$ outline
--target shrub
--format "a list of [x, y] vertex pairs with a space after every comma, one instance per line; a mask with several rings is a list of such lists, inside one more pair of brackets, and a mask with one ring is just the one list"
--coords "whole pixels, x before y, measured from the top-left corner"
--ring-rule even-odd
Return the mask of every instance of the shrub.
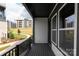
[[9, 34], [8, 34], [10, 39], [14, 39], [15, 38], [13, 32], [9, 32]]

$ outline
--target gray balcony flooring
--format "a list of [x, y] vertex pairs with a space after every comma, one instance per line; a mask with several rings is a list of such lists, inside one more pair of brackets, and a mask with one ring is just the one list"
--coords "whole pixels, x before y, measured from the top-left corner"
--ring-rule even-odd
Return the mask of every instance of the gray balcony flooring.
[[55, 56], [48, 44], [33, 44], [31, 50], [30, 49], [29, 53], [26, 54], [26, 56]]

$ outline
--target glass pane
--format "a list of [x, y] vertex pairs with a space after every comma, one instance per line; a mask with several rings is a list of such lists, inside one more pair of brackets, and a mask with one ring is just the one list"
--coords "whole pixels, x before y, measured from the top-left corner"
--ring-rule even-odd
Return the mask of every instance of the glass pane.
[[74, 41], [74, 30], [63, 30], [59, 32], [60, 34], [59, 33], [59, 38], [60, 42], [59, 40], [59, 46], [70, 55], [73, 55]]
[[74, 22], [75, 18], [74, 13], [74, 4], [68, 4], [60, 11], [59, 16], [60, 14], [59, 19], [60, 19], [59, 22], [59, 27], [62, 28], [67, 28], [74, 27]]
[[65, 19], [66, 22], [65, 23], [66, 26], [64, 27], [73, 27], [74, 25], [75, 15], [72, 15], [66, 18]]
[[56, 31], [52, 31], [52, 40], [55, 44], [56, 42]]
[[56, 29], [56, 15], [52, 20], [52, 29]]
[[0, 19], [3, 19], [4, 16], [2, 15], [4, 14], [3, 11], [0, 11]]

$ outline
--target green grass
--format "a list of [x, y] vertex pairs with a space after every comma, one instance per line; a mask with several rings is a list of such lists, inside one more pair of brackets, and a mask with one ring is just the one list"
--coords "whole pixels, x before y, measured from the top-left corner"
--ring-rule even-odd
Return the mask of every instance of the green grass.
[[0, 51], [1, 51], [9, 47], [10, 46], [6, 46], [4, 47], [0, 47]]
[[[21, 34], [30, 35], [32, 35], [32, 27], [27, 27], [29, 28], [19, 28], [21, 32]], [[11, 31], [16, 34], [17, 34], [17, 32], [18, 28], [10, 28], [9, 32], [10, 31]]]
[[18, 28], [12, 28], [7, 32], [12, 32], [12, 33], [14, 37], [14, 39], [19, 40], [23, 39], [24, 38], [28, 35], [32, 35], [32, 27], [27, 27], [29, 28], [20, 28], [18, 29], [22, 32], [19, 34], [17, 32]]
[[16, 35], [15, 38], [16, 39], [21, 40], [25, 38], [26, 36], [27, 35], [23, 35], [19, 34], [21, 35], [16, 34], [14, 35]]
[[12, 33], [14, 37], [14, 39], [20, 40], [26, 37], [26, 35], [21, 34], [23, 33], [18, 34], [17, 32], [12, 32]]

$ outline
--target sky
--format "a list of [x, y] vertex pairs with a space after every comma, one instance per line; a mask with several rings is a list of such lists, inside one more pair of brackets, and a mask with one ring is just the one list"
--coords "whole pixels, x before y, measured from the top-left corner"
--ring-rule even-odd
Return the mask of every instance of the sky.
[[74, 22], [75, 18], [75, 15], [74, 14], [66, 18], [67, 22], [67, 23]]
[[18, 3], [6, 3], [6, 11], [5, 9], [6, 20], [8, 20], [15, 23], [17, 22], [15, 20], [19, 19], [23, 20], [24, 19], [32, 20], [32, 18], [28, 12], [22, 4]]

